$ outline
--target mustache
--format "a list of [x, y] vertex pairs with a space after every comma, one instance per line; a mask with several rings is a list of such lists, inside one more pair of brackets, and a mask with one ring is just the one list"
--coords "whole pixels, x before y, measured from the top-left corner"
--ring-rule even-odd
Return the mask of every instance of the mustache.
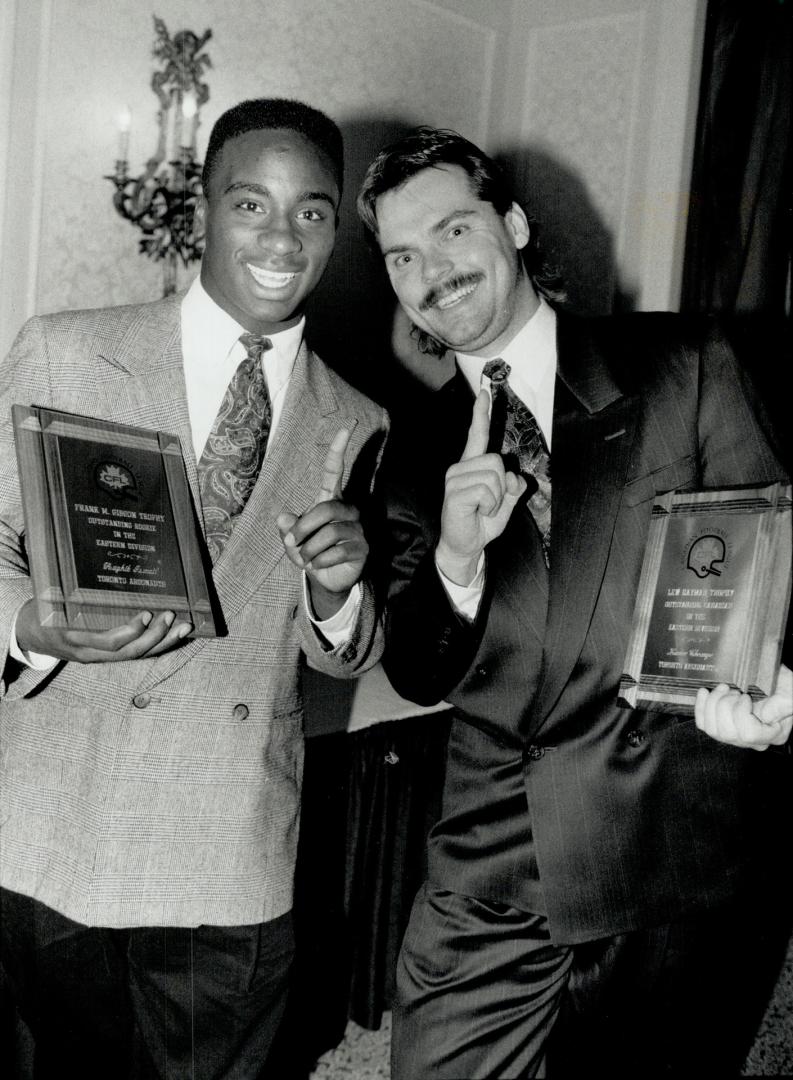
[[424, 312], [452, 293], [470, 284], [477, 284], [483, 277], [483, 273], [469, 272], [457, 275], [441, 285], [432, 287], [428, 292], [419, 306], [419, 310]]

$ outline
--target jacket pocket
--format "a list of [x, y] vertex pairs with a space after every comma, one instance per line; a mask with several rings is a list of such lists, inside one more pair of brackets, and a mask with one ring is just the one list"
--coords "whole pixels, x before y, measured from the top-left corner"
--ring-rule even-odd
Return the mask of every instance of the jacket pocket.
[[623, 503], [628, 506], [635, 506], [660, 494], [679, 489], [687, 489], [692, 490], [696, 487], [698, 480], [695, 455], [692, 453], [628, 482], [623, 493]]

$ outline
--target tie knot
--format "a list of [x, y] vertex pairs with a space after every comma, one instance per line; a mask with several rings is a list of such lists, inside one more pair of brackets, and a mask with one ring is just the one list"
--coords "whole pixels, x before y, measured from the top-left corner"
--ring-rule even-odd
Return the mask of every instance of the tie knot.
[[241, 335], [239, 339], [246, 351], [248, 356], [257, 362], [264, 352], [272, 348], [272, 342], [268, 337], [262, 336], [257, 336], [246, 332]]
[[490, 360], [484, 365], [483, 374], [490, 379], [491, 383], [502, 383], [506, 381], [511, 369], [509, 364], [499, 358]]

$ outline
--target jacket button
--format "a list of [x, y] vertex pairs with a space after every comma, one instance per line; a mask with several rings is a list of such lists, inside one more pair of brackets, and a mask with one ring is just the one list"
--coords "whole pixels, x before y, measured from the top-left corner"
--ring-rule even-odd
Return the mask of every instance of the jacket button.
[[245, 720], [249, 715], [249, 707], [243, 703], [239, 703], [233, 707], [233, 716], [235, 720]]
[[544, 755], [545, 749], [537, 745], [530, 745], [526, 752], [527, 756], [532, 760], [540, 760]]
[[637, 747], [643, 743], [645, 738], [644, 734], [640, 730], [632, 729], [627, 734], [627, 742], [633, 747]]
[[488, 674], [488, 669], [485, 665], [481, 665], [476, 669], [476, 673], [478, 677], [485, 678]]
[[131, 703], [138, 709], [144, 709], [151, 703], [151, 695], [147, 693], [141, 693], [134, 696]]

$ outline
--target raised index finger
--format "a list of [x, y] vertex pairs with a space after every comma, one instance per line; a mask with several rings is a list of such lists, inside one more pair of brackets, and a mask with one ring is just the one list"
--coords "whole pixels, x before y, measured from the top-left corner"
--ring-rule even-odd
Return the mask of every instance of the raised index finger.
[[484, 455], [487, 449], [490, 423], [489, 418], [489, 407], [490, 401], [487, 391], [482, 388], [477, 396], [474, 406], [466, 444], [462, 454], [461, 460], [466, 460]]
[[327, 501], [341, 497], [341, 484], [344, 466], [344, 455], [351, 436], [351, 431], [347, 429], [341, 429], [336, 435], [330, 445], [324, 464], [322, 481], [318, 495], [317, 502]]

